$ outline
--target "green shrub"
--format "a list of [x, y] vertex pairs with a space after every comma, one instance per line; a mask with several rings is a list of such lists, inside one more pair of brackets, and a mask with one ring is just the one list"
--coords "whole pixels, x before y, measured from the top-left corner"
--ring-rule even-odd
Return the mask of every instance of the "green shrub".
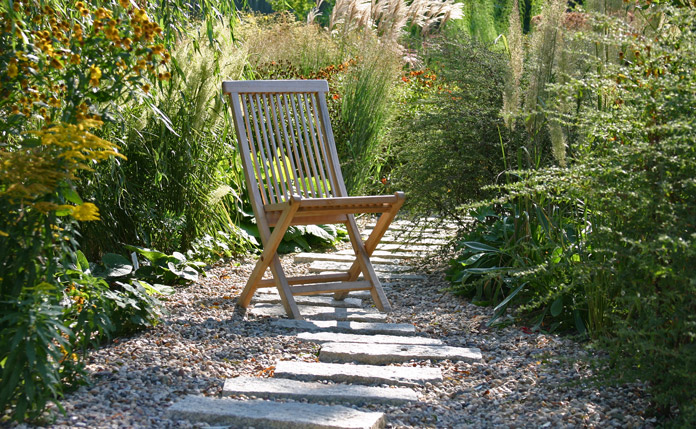
[[[516, 280], [504, 303], [522, 304], [523, 317], [536, 316], [535, 310], [546, 307], [547, 328], [566, 314], [580, 315], [579, 330], [585, 328], [609, 353], [609, 359], [601, 364], [600, 378], [606, 382], [646, 380], [657, 411], [666, 416], [676, 409], [679, 414], [665, 424], [693, 426], [696, 355], [696, 243], [696, 150], [695, 141], [696, 79], [690, 71], [696, 67], [696, 36], [688, 30], [696, 18], [694, 9], [657, 6], [644, 9], [642, 19], [627, 20], [601, 15], [590, 18], [595, 31], [579, 35], [581, 43], [593, 49], [580, 52], [586, 64], [563, 81], [546, 87], [549, 100], [575, 108], [544, 111], [557, 123], [569, 147], [566, 168], [544, 168], [517, 172], [519, 179], [504, 186], [494, 204], [509, 204], [522, 210], [520, 220], [529, 227], [514, 241], [492, 246], [494, 250], [513, 260], [537, 253], [532, 265], [521, 271], [508, 262], [497, 274]], [[540, 228], [551, 232], [543, 242], [536, 239]]]
[[[506, 166], [500, 150], [514, 154], [517, 146], [514, 136], [507, 131], [500, 116], [506, 62], [502, 54], [492, 52], [479, 43], [461, 35], [449, 40], [439, 39], [433, 49], [431, 62], [434, 72], [424, 81], [417, 76], [404, 77], [403, 86], [414, 85], [420, 92], [415, 99], [405, 99], [406, 106], [397, 105], [396, 120], [390, 125], [395, 167], [390, 175], [394, 187], [403, 189], [408, 194], [407, 207], [420, 212], [438, 212], [450, 217], [460, 217], [458, 206], [490, 195], [481, 187], [494, 183]], [[428, 90], [421, 91], [424, 84]]]
[[[128, 104], [122, 111], [123, 122], [111, 124], [106, 132], [111, 138], [122, 141], [122, 151], [128, 158], [128, 162], [112, 162], [97, 169], [93, 179], [84, 186], [82, 192], [98, 203], [102, 210], [102, 220], [84, 227], [82, 243], [91, 259], [97, 259], [105, 252], [119, 250], [124, 243], [160, 249], [166, 253], [188, 250], [196, 240], [206, 235], [219, 236], [220, 231], [230, 238], [227, 244], [236, 253], [250, 246], [244, 235], [234, 223], [238, 220], [244, 192], [241, 168], [234, 144], [227, 109], [220, 96], [220, 83], [223, 78], [238, 78], [241, 74], [246, 56], [244, 49], [235, 47], [226, 28], [220, 27], [215, 34], [219, 43], [213, 48], [202, 38], [180, 42], [172, 52], [173, 59], [179, 66], [179, 72], [173, 75], [170, 82], [153, 93], [153, 101], [159, 114], [135, 104]], [[162, 113], [168, 118], [165, 122], [161, 117]]]

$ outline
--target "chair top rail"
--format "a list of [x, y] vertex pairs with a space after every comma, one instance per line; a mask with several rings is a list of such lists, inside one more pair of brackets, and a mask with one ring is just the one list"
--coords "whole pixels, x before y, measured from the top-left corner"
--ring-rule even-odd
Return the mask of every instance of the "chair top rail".
[[291, 93], [314, 92], [329, 92], [328, 82], [325, 80], [275, 80], [255, 81], [223, 81], [222, 86], [223, 92], [228, 94], [239, 93]]

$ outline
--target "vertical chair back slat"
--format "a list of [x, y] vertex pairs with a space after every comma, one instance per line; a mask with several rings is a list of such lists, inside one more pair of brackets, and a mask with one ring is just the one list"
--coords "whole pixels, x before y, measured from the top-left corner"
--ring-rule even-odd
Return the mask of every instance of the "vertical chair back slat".
[[235, 111], [235, 123], [243, 129], [237, 133], [241, 145], [249, 150], [241, 152], [254, 177], [253, 184], [258, 190], [259, 199], [263, 205], [284, 202], [294, 193], [305, 197], [320, 198], [346, 195], [338, 164], [334, 159], [335, 149], [325, 104], [325, 97], [328, 87], [325, 82], [321, 85], [308, 81], [294, 82], [289, 89], [257, 89], [249, 82], [225, 83], [235, 85], [225, 90], [233, 100], [237, 100], [239, 112]]
[[321, 115], [320, 104], [317, 100], [317, 94], [311, 94], [311, 98], [313, 119], [317, 132], [317, 137], [321, 155], [321, 158], [324, 162], [324, 168], [326, 172], [326, 177], [331, 189], [331, 195], [336, 195], [335, 190], [339, 189], [335, 172], [331, 167], [332, 167], [330, 156], [330, 150], [329, 148], [325, 130], [322, 122], [320, 118]]
[[299, 179], [301, 188], [305, 196], [311, 196], [311, 192], [307, 178], [306, 169], [305, 171], [306, 165], [303, 165], [301, 155], [296, 148], [299, 146], [296, 129], [296, 123], [293, 119], [292, 108], [290, 107], [292, 100], [292, 94], [282, 94], [283, 106], [285, 112], [286, 124], [288, 128], [290, 139], [288, 140], [289, 148], [295, 160], [298, 178]]
[[348, 196], [341, 170], [335, 143], [332, 130], [328, 108], [325, 97], [318, 97], [319, 107], [318, 112], [322, 130], [324, 130], [324, 137], [325, 137], [327, 153], [326, 160], [329, 165], [330, 170], [334, 176], [334, 184], [335, 186], [333, 195], [339, 197]]
[[315, 159], [319, 173], [317, 180], [321, 179], [320, 186], [323, 190], [324, 196], [330, 196], [330, 188], [327, 179], [327, 174], [325, 170], [325, 164], [323, 161], [322, 153], [319, 148], [321, 142], [318, 128], [314, 119], [314, 104], [310, 103], [313, 97], [313, 94], [305, 94], [304, 100], [305, 110], [307, 114], [307, 120], [310, 132]]
[[292, 171], [292, 178], [293, 183], [289, 184], [292, 186], [296, 193], [306, 195], [307, 191], [303, 180], [299, 172], [300, 164], [296, 152], [292, 149], [294, 146], [289, 136], [292, 132], [288, 133], [288, 117], [284, 110], [286, 106], [284, 94], [275, 94], [277, 110], [280, 121], [284, 139], [283, 139], [286, 152]]
[[256, 113], [259, 119], [259, 122], [263, 139], [263, 144], [261, 144], [261, 136], [257, 137], [259, 138], [261, 150], [260, 151], [261, 157], [270, 177], [272, 201], [274, 203], [280, 202], [284, 193], [280, 189], [277, 176], [275, 173], [274, 166], [277, 165], [277, 154], [272, 151], [269, 141], [269, 137], [267, 131], [268, 124], [266, 121], [266, 110], [260, 95], [256, 93], [255, 97], [256, 103]]
[[[261, 168], [257, 168], [265, 177], [266, 187], [262, 191], [266, 197], [265, 201], [268, 203], [274, 203], [276, 200], [272, 183], [272, 178], [269, 170], [259, 125], [259, 114], [257, 106], [252, 95], [247, 95], [249, 105], [249, 109], [253, 123], [253, 137], [254, 149], [252, 159], [252, 163], [261, 164]], [[263, 181], [262, 176], [260, 176], [258, 180]]]
[[278, 123], [278, 119], [276, 113], [276, 108], [273, 103], [273, 96], [268, 94], [264, 94], [264, 101], [267, 120], [267, 124], [269, 124], [269, 131], [274, 153], [277, 154], [278, 164], [276, 165], [277, 173], [284, 176], [284, 180], [279, 181], [282, 187], [284, 197], [289, 198], [294, 192], [292, 188], [293, 176], [291, 176], [288, 166], [287, 157], [282, 142], [282, 137]]
[[302, 127], [297, 110], [297, 106], [296, 99], [298, 94], [290, 94], [290, 104], [293, 115], [297, 137], [297, 145], [299, 148], [299, 155], [301, 156], [302, 164], [304, 167], [304, 177], [307, 182], [307, 186], [310, 192], [310, 196], [316, 198], [317, 194], [315, 190], [314, 185], [311, 179], [311, 173], [305, 148], [305, 143], [302, 134]]
[[306, 105], [306, 94], [297, 94], [298, 110], [300, 114], [304, 138], [304, 145], [306, 149], [306, 153], [308, 158], [308, 162], [311, 168], [313, 175], [313, 182], [318, 198], [324, 197], [320, 183], [320, 175], [315, 154], [312, 145], [312, 140], [314, 136], [312, 132], [309, 128], [309, 112]]
[[257, 188], [259, 192], [249, 191], [254, 195], [258, 194], [262, 204], [268, 204], [269, 200], [263, 185], [263, 177], [258, 162], [256, 162], [256, 155], [257, 151], [254, 142], [254, 138], [251, 121], [249, 98], [243, 94], [242, 96], [233, 98], [233, 104], [240, 106], [239, 117], [234, 119], [238, 122], [243, 121], [245, 125], [246, 135], [238, 131], [238, 138], [240, 139], [239, 146], [242, 153], [242, 160], [245, 170], [253, 173], [253, 180], [247, 178], [250, 188]]

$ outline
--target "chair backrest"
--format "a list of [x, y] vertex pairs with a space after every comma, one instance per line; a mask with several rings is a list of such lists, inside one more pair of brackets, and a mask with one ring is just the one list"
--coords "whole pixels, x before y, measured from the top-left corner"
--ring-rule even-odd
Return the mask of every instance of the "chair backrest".
[[347, 196], [341, 172], [331, 128], [326, 99], [329, 84], [324, 80], [271, 80], [267, 81], [223, 81], [223, 92], [229, 94], [237, 137], [248, 187], [253, 199], [258, 196], [263, 204], [275, 204], [284, 202], [292, 195], [299, 195], [305, 198], [318, 198]]

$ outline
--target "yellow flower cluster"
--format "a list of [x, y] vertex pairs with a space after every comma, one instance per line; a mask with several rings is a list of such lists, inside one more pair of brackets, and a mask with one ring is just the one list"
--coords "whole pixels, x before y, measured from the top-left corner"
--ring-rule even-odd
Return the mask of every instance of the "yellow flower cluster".
[[[0, 101], [7, 105], [12, 113], [30, 118], [37, 114], [47, 122], [52, 121], [59, 109], [68, 109], [78, 122], [90, 117], [86, 109], [71, 111], [84, 100], [76, 99], [76, 94], [87, 94], [85, 101], [89, 104], [94, 91], [84, 91], [89, 88], [108, 90], [114, 85], [132, 84], [147, 92], [151, 89], [153, 78], [163, 81], [171, 79], [171, 72], [159, 68], [170, 61], [170, 54], [163, 45], [156, 42], [156, 36], [163, 34], [160, 26], [149, 18], [142, 1], [122, 0], [118, 2], [122, 9], [117, 6], [96, 7], [102, 3], [89, 0], [76, 1], [74, 8], [86, 19], [72, 17], [47, 5], [41, 6], [37, 3], [17, 0], [13, 4], [20, 5], [24, 12], [24, 19], [3, 12], [0, 29], [11, 37], [25, 40], [28, 52], [17, 51], [0, 72]], [[105, 38], [112, 47], [106, 52], [114, 55], [95, 57], [96, 47], [105, 43]], [[65, 85], [68, 80], [87, 87], [77, 88]]]
[[42, 130], [30, 132], [42, 142], [39, 146], [11, 152], [0, 151], [0, 183], [5, 184], [4, 190], [0, 191], [0, 198], [7, 198], [46, 213], [53, 211], [66, 211], [76, 219], [81, 221], [96, 220], [100, 217], [97, 208], [93, 203], [85, 203], [74, 206], [57, 204], [38, 200], [56, 191], [61, 182], [76, 180], [76, 171], [81, 170], [92, 170], [91, 164], [113, 156], [125, 159], [118, 151], [117, 146], [90, 133], [88, 129], [102, 125], [100, 121], [87, 119], [80, 125], [59, 123]]

